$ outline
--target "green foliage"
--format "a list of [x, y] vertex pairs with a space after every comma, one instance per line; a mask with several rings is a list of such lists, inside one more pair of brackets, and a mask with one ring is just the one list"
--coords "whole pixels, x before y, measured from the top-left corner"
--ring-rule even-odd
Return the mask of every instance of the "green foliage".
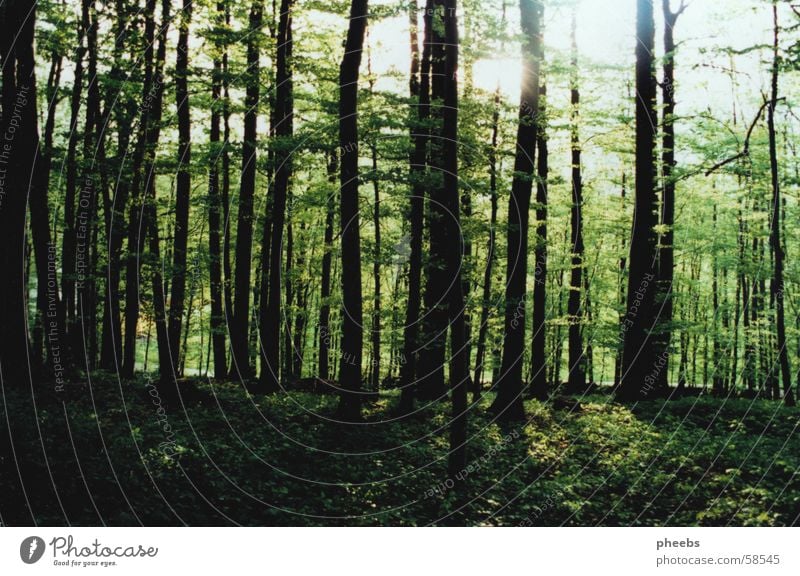
[[[793, 521], [800, 495], [800, 451], [791, 439], [800, 421], [797, 413], [770, 402], [692, 398], [666, 403], [641, 403], [632, 409], [610, 403], [604, 395], [584, 399], [576, 410], [560, 409], [534, 401], [527, 402], [529, 421], [522, 427], [501, 429], [475, 409], [470, 424], [469, 465], [459, 476], [466, 492], [450, 491], [446, 468], [448, 417], [445, 404], [434, 404], [405, 419], [393, 417], [394, 393], [368, 406], [366, 424], [357, 427], [337, 425], [332, 419], [336, 397], [296, 393], [250, 398], [237, 383], [197, 384], [186, 389], [185, 406], [159, 417], [157, 401], [142, 380], [118, 386], [112, 374], [93, 379], [93, 399], [83, 387], [63, 406], [43, 398], [37, 399], [44, 452], [61, 456], [49, 465], [70, 468], [72, 460], [57, 432], [68, 417], [74, 450], [97, 505], [108, 525], [134, 524], [131, 510], [119, 503], [120, 490], [126, 494], [137, 517], [146, 524], [411, 525], [446, 524], [489, 525], [787, 525]], [[10, 393], [1, 414], [31, 410], [23, 394]], [[86, 509], [69, 518], [76, 525], [96, 523], [94, 512]], [[30, 456], [42, 452], [37, 433], [27, 439]], [[37, 523], [60, 523], [58, 511], [37, 517]], [[81, 490], [81, 478], [73, 476], [64, 493]]]

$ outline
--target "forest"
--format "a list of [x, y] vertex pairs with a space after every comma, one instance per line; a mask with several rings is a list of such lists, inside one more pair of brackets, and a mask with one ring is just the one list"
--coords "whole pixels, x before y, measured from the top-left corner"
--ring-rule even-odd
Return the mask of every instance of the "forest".
[[790, 0], [271, 0], [0, 0], [0, 231], [0, 525], [789, 526], [800, 523], [800, 413], [796, 405], [800, 375], [800, 167], [800, 6]]

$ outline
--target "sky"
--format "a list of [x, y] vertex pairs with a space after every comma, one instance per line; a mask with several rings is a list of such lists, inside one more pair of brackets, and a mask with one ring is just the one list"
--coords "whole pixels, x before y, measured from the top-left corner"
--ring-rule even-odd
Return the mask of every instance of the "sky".
[[[726, 58], [713, 54], [713, 48], [723, 46], [741, 50], [752, 45], [771, 42], [771, 12], [769, 2], [762, 0], [688, 0], [688, 6], [676, 24], [675, 35], [678, 46], [676, 80], [680, 91], [679, 99], [695, 108], [730, 106], [731, 86], [726, 73], [707, 65], [730, 65]], [[578, 0], [577, 5], [577, 28], [578, 48], [583, 64], [617, 66], [629, 63], [632, 70], [635, 44], [635, 0]], [[374, 72], [382, 74], [394, 69], [405, 72], [409, 67], [408, 30], [407, 15], [400, 15], [371, 23], [369, 42], [371, 46]], [[504, 96], [511, 101], [519, 98], [520, 67], [517, 43], [508, 43], [505, 53], [482, 59], [475, 64], [474, 71], [476, 86], [492, 91], [499, 81]], [[545, 45], [551, 54], [569, 51], [572, 2], [563, 1], [546, 3], [545, 22]], [[738, 88], [746, 107], [758, 108], [759, 91], [768, 85], [768, 68], [758, 65], [758, 54], [737, 57], [736, 66], [743, 84]], [[657, 56], [663, 55], [661, 1], [655, 0]], [[518, 3], [506, 0], [509, 29], [518, 30]], [[482, 5], [498, 14], [503, 0], [489, 0]], [[783, 7], [781, 15], [786, 23], [795, 18], [787, 7]], [[380, 5], [396, 6], [397, 2], [372, 3], [372, 7]], [[677, 9], [679, 0], [672, 0], [673, 9]]]

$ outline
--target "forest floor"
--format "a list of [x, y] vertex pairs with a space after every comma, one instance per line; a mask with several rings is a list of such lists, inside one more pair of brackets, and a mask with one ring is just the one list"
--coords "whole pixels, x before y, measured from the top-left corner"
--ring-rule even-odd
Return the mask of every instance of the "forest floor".
[[[344, 425], [334, 422], [336, 396], [295, 392], [267, 397], [249, 397], [237, 383], [198, 384], [180, 410], [163, 411], [158, 393], [143, 380], [120, 384], [115, 377], [97, 375], [90, 386], [73, 387], [66, 402], [37, 396], [38, 428], [28, 425], [28, 438], [21, 438], [15, 419], [32, 410], [28, 391], [3, 390], [0, 429], [6, 430], [10, 418], [23, 477], [41, 477], [43, 491], [56, 484], [60, 498], [41, 498], [26, 481], [37, 523], [51, 525], [228, 525], [647, 525], [789, 525], [800, 522], [800, 441], [796, 434], [800, 412], [771, 401], [699, 397], [621, 406], [602, 394], [581, 398], [579, 403], [560, 408], [533, 400], [526, 402], [527, 424], [500, 429], [486, 413], [491, 395], [470, 410], [469, 466], [452, 479], [446, 473], [449, 402], [433, 403], [402, 419], [393, 414], [398, 394], [390, 391], [366, 407], [364, 424]], [[0, 466], [0, 512], [22, 505], [23, 497], [14, 496], [15, 466], [12, 460]], [[457, 482], [465, 487], [461, 494], [446, 489]]]

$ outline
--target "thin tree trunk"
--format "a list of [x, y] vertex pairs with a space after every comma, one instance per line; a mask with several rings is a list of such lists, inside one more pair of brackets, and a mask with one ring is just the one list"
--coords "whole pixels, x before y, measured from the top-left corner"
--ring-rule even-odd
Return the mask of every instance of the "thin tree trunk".
[[331, 267], [336, 197], [335, 185], [338, 168], [337, 150], [333, 149], [329, 152], [327, 167], [329, 184], [332, 184], [326, 200], [326, 213], [324, 237], [324, 251], [322, 259], [322, 268], [320, 302], [319, 323], [319, 347], [318, 374], [321, 379], [325, 380], [329, 379], [329, 353], [332, 341], [332, 334], [330, 322], [330, 305]]
[[586, 384], [586, 358], [583, 347], [582, 328], [584, 313], [581, 306], [583, 286], [584, 259], [583, 221], [582, 217], [583, 191], [581, 156], [581, 146], [579, 136], [580, 98], [578, 71], [576, 29], [576, 15], [573, 10], [572, 20], [571, 101], [571, 163], [572, 185], [571, 228], [571, 270], [567, 313], [569, 322], [568, 351], [568, 381], [571, 389], [582, 392]]
[[546, 317], [547, 271], [548, 262], [547, 241], [549, 155], [546, 128], [546, 107], [547, 93], [546, 84], [542, 82], [540, 88], [540, 124], [537, 136], [537, 181], [536, 204], [536, 244], [534, 250], [535, 263], [532, 316], [531, 373], [530, 395], [542, 401], [546, 400], [548, 396], [546, 338]]
[[675, 163], [675, 136], [674, 132], [675, 94], [674, 71], [676, 46], [674, 40], [674, 28], [678, 18], [686, 6], [683, 2], [677, 11], [673, 12], [670, 7], [670, 0], [662, 0], [662, 10], [665, 23], [664, 28], [664, 55], [662, 93], [663, 110], [662, 115], [662, 157], [663, 185], [661, 215], [661, 227], [663, 231], [659, 239], [658, 256], [658, 280], [655, 309], [658, 316], [657, 330], [654, 335], [653, 348], [654, 357], [664, 366], [655, 376], [655, 386], [657, 393], [663, 393], [668, 387], [668, 380], [672, 317], [673, 313], [674, 245], [675, 182], [674, 174]]
[[773, 22], [773, 54], [770, 101], [767, 110], [770, 167], [772, 190], [772, 216], [770, 242], [774, 256], [774, 272], [770, 288], [776, 311], [777, 351], [783, 385], [784, 402], [788, 406], [795, 406], [795, 400], [792, 388], [792, 378], [787, 346], [785, 323], [785, 290], [783, 274], [784, 270], [784, 250], [781, 239], [782, 208], [777, 153], [775, 125], [775, 111], [778, 103], [779, 57], [779, 30], [777, 0], [773, 0], [772, 6]]
[[168, 325], [168, 343], [171, 362], [171, 366], [161, 367], [161, 379], [179, 376], [181, 326], [184, 313], [186, 285], [188, 232], [191, 189], [191, 128], [190, 105], [188, 87], [189, 49], [189, 28], [192, 12], [192, 0], [183, 0], [183, 6], [179, 14], [179, 30], [176, 59], [175, 78], [175, 89], [179, 139], [175, 213], [175, 223], [171, 274], [172, 278]]
[[420, 352], [419, 327], [421, 300], [422, 248], [424, 219], [425, 191], [424, 179], [427, 161], [428, 129], [425, 124], [430, 116], [430, 81], [431, 37], [430, 14], [433, 0], [427, 0], [424, 13], [423, 48], [421, 62], [418, 41], [417, 1], [413, 0], [409, 14], [410, 22], [411, 69], [409, 88], [412, 108], [411, 137], [414, 149], [410, 152], [410, 219], [408, 294], [404, 331], [403, 360], [401, 371], [401, 411], [409, 411], [413, 406], [413, 400], [416, 384], [418, 356]]
[[[221, 58], [218, 54], [213, 61], [212, 82], [212, 97], [211, 112], [208, 199], [209, 239], [209, 269], [211, 312], [210, 320], [214, 362], [214, 378], [223, 380], [227, 370], [222, 268], [221, 225], [222, 205], [220, 191], [219, 156], [221, 152], [220, 143], [220, 102], [222, 86], [222, 63]], [[216, 6], [217, 14], [217, 25], [221, 26], [225, 17], [225, 4], [219, 1]], [[217, 45], [216, 50], [224, 49]], [[222, 146], [228, 146], [226, 141]]]
[[[35, 194], [30, 197], [31, 225], [37, 272], [37, 318], [34, 328], [33, 339], [34, 369], [38, 372], [45, 366], [42, 362], [48, 360], [52, 363], [54, 351], [51, 338], [46, 339], [48, 332], [57, 335], [61, 333], [62, 324], [59, 320], [61, 307], [56, 272], [57, 266], [55, 248], [51, 243], [49, 205], [48, 201], [50, 174], [52, 161], [55, 118], [58, 100], [57, 88], [60, 80], [63, 57], [54, 50], [46, 91], [46, 96], [48, 104], [47, 117], [41, 151], [41, 166], [37, 171], [38, 181]], [[42, 372], [47, 373], [46, 367]]]
[[[281, 361], [280, 352], [281, 322], [281, 288], [282, 242], [287, 202], [292, 174], [292, 151], [290, 147], [293, 129], [292, 18], [293, 0], [281, 0], [277, 40], [276, 87], [273, 134], [278, 144], [274, 151], [275, 168], [269, 236], [265, 233], [262, 254], [264, 270], [262, 274], [262, 290], [266, 290], [266, 307], [262, 306], [260, 322], [262, 329], [262, 347], [264, 351], [261, 369], [260, 387], [265, 393], [279, 390]], [[292, 361], [291, 332], [288, 328], [288, 339], [285, 348], [285, 366], [291, 371]], [[286, 286], [286, 319], [288, 323], [291, 311], [291, 282], [287, 277]], [[287, 246], [287, 268], [291, 261], [291, 246]]]
[[119, 174], [118, 182], [106, 217], [109, 223], [107, 229], [108, 257], [103, 328], [103, 336], [101, 348], [101, 367], [107, 370], [119, 371], [122, 366], [122, 332], [120, 306], [121, 293], [120, 288], [122, 264], [121, 252], [126, 232], [126, 212], [131, 185], [130, 172], [122, 169], [129, 146], [132, 129], [131, 125], [136, 112], [136, 104], [133, 98], [127, 97], [121, 87], [123, 75], [122, 70], [123, 52], [128, 25], [129, 14], [125, 0], [116, 0], [115, 42], [113, 52], [113, 61], [110, 77], [117, 88], [107, 90], [105, 107], [113, 110], [117, 127], [117, 151], [114, 166], [115, 172]]
[[[62, 295], [66, 312], [66, 322], [65, 329], [68, 347], [73, 348], [83, 339], [76, 336], [77, 327], [75, 290], [76, 284], [76, 207], [78, 171], [77, 148], [80, 134], [78, 126], [82, 97], [84, 62], [86, 51], [85, 40], [87, 31], [90, 25], [89, 0], [81, 0], [81, 16], [78, 32], [78, 43], [76, 54], [71, 98], [69, 132], [65, 162], [66, 167], [64, 209], [64, 227], [62, 241], [63, 275], [62, 280]], [[90, 114], [87, 110], [85, 131], [89, 131]], [[82, 358], [76, 351], [76, 358]]]
[[485, 353], [492, 290], [492, 278], [495, 256], [496, 233], [498, 204], [498, 188], [497, 184], [498, 166], [497, 158], [500, 108], [500, 92], [499, 87], [495, 92], [492, 119], [492, 125], [491, 146], [489, 152], [489, 173], [490, 179], [489, 186], [491, 207], [490, 212], [489, 234], [487, 246], [486, 267], [484, 271], [482, 300], [478, 339], [476, 350], [476, 361], [473, 382], [473, 402], [479, 401], [482, 394]]

